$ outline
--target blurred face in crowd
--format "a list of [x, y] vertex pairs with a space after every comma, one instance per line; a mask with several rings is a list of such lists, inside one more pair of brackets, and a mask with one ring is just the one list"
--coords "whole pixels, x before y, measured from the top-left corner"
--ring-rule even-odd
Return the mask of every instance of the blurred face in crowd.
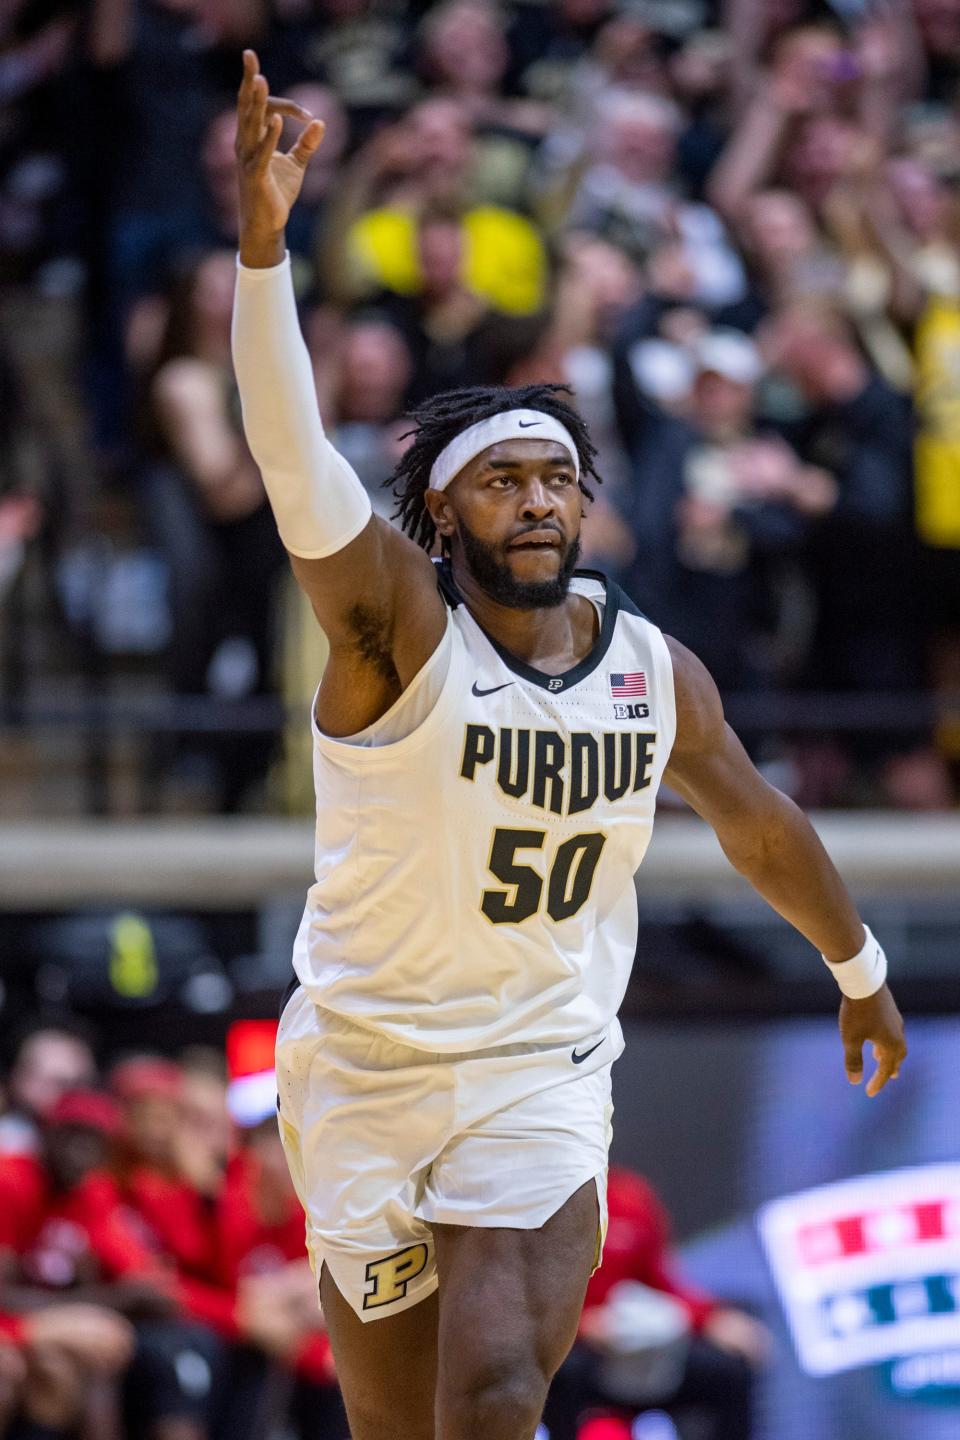
[[124, 1104], [127, 1142], [136, 1161], [166, 1169], [172, 1165], [175, 1152], [175, 1141], [182, 1116], [180, 1100], [171, 1095], [159, 1093], [143, 1093], [129, 1099]]
[[851, 171], [859, 148], [863, 146], [865, 138], [860, 128], [851, 122], [835, 116], [821, 115], [808, 120], [800, 129], [786, 156], [785, 169], [787, 181], [807, 203], [815, 207], [823, 201], [836, 182]]
[[797, 196], [783, 190], [759, 192], [748, 200], [744, 224], [745, 236], [750, 249], [761, 265], [776, 270], [780, 270], [809, 255], [816, 249], [818, 241], [817, 231], [808, 206]]
[[189, 1069], [184, 1072], [181, 1108], [181, 1138], [184, 1142], [201, 1147], [211, 1164], [220, 1168], [225, 1168], [231, 1147], [233, 1131], [227, 1105], [226, 1081], [213, 1073]]
[[471, 130], [462, 110], [454, 101], [438, 98], [424, 101], [410, 111], [404, 123], [404, 133], [408, 148], [410, 172], [433, 181], [459, 182], [463, 177], [471, 160]]
[[461, 281], [464, 253], [464, 239], [461, 224], [455, 220], [430, 220], [421, 225], [418, 235], [418, 256], [424, 293], [431, 298], [441, 298], [458, 289]]
[[714, 371], [704, 370], [699, 373], [694, 382], [692, 394], [692, 419], [708, 435], [718, 437], [742, 433], [750, 428], [753, 414], [754, 393], [751, 385], [736, 381]]
[[340, 349], [340, 387], [338, 412], [344, 421], [379, 423], [391, 422], [401, 413], [403, 396], [412, 375], [412, 362], [405, 340], [391, 324], [376, 320], [360, 320], [351, 324], [344, 335]]
[[648, 96], [670, 94], [670, 75], [658, 37], [643, 21], [626, 14], [618, 14], [606, 23], [600, 31], [592, 47], [592, 55], [610, 82], [623, 88], [624, 92], [642, 92]]
[[855, 72], [851, 60], [838, 33], [828, 26], [803, 26], [784, 35], [776, 44], [773, 57], [773, 69], [777, 75], [788, 82], [791, 93], [804, 97], [808, 110], [827, 111], [835, 104], [839, 87], [853, 78]]
[[920, 161], [912, 157], [900, 157], [890, 161], [887, 167], [887, 178], [890, 191], [897, 203], [902, 220], [922, 242], [942, 234], [947, 225], [949, 204], [947, 192], [934, 174]]
[[723, 95], [729, 81], [734, 55], [733, 46], [729, 36], [718, 30], [696, 33], [670, 63], [670, 77], [685, 103], [696, 103], [710, 97]]
[[598, 339], [611, 335], [624, 311], [641, 298], [642, 286], [639, 270], [622, 250], [602, 239], [588, 234], [572, 235], [566, 247], [565, 259], [578, 294], [588, 301], [592, 313], [591, 318]]
[[815, 305], [796, 304], [778, 312], [761, 326], [760, 341], [766, 362], [793, 380], [805, 397], [814, 404], [850, 398], [866, 383], [867, 373], [865, 365], [842, 317], [838, 314]]
[[84, 1179], [87, 1174], [106, 1165], [110, 1152], [110, 1139], [102, 1131], [87, 1125], [68, 1123], [49, 1126], [44, 1137], [44, 1157], [55, 1188], [61, 1191], [70, 1190]]
[[237, 167], [235, 151], [236, 123], [236, 110], [232, 107], [219, 112], [208, 125], [201, 148], [201, 162], [207, 189], [221, 223], [232, 233], [236, 230], [237, 191]]
[[38, 1032], [29, 1038], [22, 1047], [10, 1075], [8, 1085], [11, 1106], [37, 1118], [44, 1116], [67, 1091], [92, 1084], [95, 1078], [94, 1058], [87, 1044], [79, 1038], [54, 1030]]
[[638, 184], [663, 182], [669, 177], [675, 157], [677, 126], [671, 105], [649, 96], [618, 97], [602, 121], [598, 145], [599, 155], [617, 168], [626, 179]]
[[441, 82], [455, 89], [484, 94], [497, 91], [507, 66], [509, 55], [501, 27], [491, 6], [480, 0], [455, 0], [435, 14], [427, 21], [425, 56], [429, 71]]
[[201, 261], [196, 273], [192, 294], [192, 304], [195, 320], [198, 325], [215, 329], [230, 325], [236, 276], [236, 263], [232, 251], [214, 251]]

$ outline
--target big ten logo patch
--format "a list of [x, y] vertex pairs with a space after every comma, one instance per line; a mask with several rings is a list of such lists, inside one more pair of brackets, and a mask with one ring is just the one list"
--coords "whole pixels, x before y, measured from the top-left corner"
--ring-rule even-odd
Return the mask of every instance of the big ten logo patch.
[[406, 1297], [409, 1284], [425, 1270], [428, 1259], [428, 1246], [424, 1243], [419, 1243], [381, 1259], [369, 1262], [365, 1270], [366, 1281], [372, 1286], [363, 1296], [363, 1308], [367, 1310], [390, 1304]]

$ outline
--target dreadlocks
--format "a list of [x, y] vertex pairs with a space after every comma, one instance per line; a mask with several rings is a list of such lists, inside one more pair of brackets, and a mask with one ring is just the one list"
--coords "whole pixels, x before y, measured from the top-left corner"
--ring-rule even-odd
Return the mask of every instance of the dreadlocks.
[[415, 409], [412, 416], [416, 427], [404, 434], [415, 437], [398, 464], [394, 475], [387, 482], [397, 499], [395, 518], [399, 518], [402, 530], [429, 552], [437, 532], [423, 499], [433, 463], [448, 443], [469, 426], [511, 409], [534, 409], [553, 417], [566, 427], [575, 443], [580, 465], [580, 489], [589, 500], [593, 498], [591, 490], [584, 484], [583, 477], [588, 475], [601, 484], [601, 478], [594, 467], [596, 449], [581, 418], [567, 402], [559, 397], [560, 392], [571, 393], [568, 385], [540, 384], [513, 388], [502, 386], [481, 386], [457, 389], [433, 396]]

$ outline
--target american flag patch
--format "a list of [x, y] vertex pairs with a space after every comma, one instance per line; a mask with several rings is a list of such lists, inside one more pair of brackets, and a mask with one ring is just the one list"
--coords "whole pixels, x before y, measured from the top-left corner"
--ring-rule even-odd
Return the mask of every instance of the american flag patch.
[[645, 697], [647, 693], [646, 674], [642, 672], [615, 673], [609, 674], [610, 690], [611, 696], [616, 699], [635, 697]]

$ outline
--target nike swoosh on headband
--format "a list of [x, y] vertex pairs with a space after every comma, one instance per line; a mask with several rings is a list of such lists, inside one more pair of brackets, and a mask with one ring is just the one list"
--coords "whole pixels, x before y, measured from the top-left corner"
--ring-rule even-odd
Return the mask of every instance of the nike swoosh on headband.
[[507, 688], [515, 682], [506, 682], [497, 686], [484, 689], [479, 689], [475, 681], [472, 686], [471, 693], [478, 698], [494, 693], [504, 688]]

